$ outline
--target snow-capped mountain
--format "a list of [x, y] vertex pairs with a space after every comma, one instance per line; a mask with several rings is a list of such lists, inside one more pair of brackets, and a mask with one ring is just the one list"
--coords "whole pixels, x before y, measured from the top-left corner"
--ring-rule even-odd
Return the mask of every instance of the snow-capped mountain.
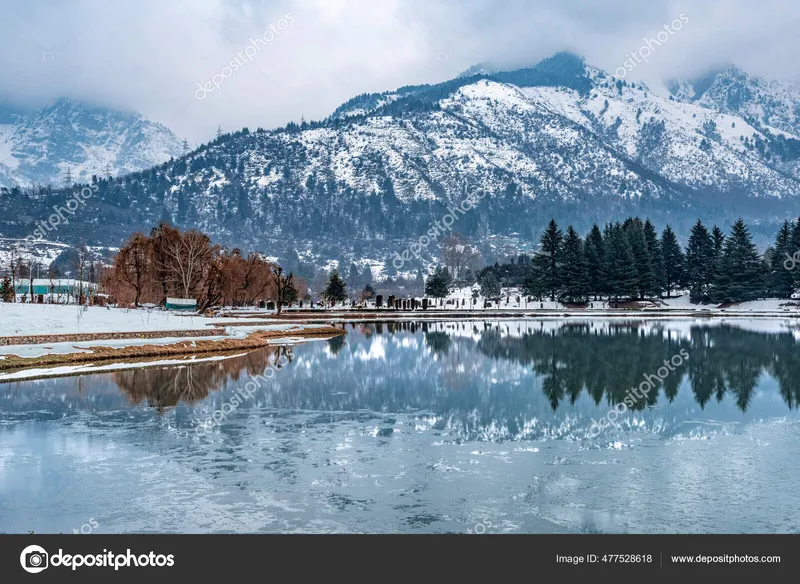
[[30, 112], [0, 108], [0, 186], [62, 185], [68, 168], [75, 182], [87, 182], [94, 175], [102, 175], [108, 171], [114, 176], [145, 169], [182, 154], [181, 141], [167, 128], [151, 121], [138, 114], [91, 106], [73, 101], [62, 99], [51, 105]]
[[[70, 220], [74, 235], [59, 231], [59, 237], [87, 237], [113, 245], [136, 229], [147, 229], [161, 219], [204, 230], [225, 243], [272, 250], [312, 250], [319, 259], [344, 253], [382, 259], [414, 242], [471, 192], [484, 193], [476, 209], [458, 215], [452, 229], [486, 245], [500, 237], [523, 242], [533, 242], [550, 217], [586, 232], [593, 221], [623, 220], [628, 215], [649, 216], [660, 227], [668, 222], [682, 234], [699, 218], [725, 226], [737, 217], [745, 217], [761, 242], [773, 235], [775, 222], [796, 214], [800, 185], [800, 141], [795, 133], [741, 115], [693, 96], [658, 96], [643, 85], [619, 81], [573, 55], [561, 53], [530, 68], [462, 76], [440, 84], [406, 87], [385, 93], [360, 96], [341, 106], [326, 120], [273, 130], [227, 134], [179, 159], [142, 172], [99, 183], [99, 192], [88, 204], [98, 209]], [[21, 194], [1, 210], [10, 220], [0, 231], [25, 232], [13, 218], [44, 213], [52, 203], [50, 194]], [[439, 253], [435, 243], [424, 248], [423, 255]]]
[[731, 66], [721, 71], [715, 71], [692, 82], [674, 81], [667, 85], [676, 98], [694, 103], [703, 107], [738, 116], [760, 125], [771, 126], [797, 136], [800, 135], [800, 85], [782, 81], [771, 81], [751, 76], [735, 66]]

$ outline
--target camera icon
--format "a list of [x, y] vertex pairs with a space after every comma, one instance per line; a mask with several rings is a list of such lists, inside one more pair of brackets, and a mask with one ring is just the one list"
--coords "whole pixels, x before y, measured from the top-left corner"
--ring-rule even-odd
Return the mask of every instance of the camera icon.
[[49, 564], [49, 555], [42, 547], [35, 545], [29, 545], [20, 553], [20, 562], [23, 569], [29, 573], [38, 573], [48, 568]]
[[55, 61], [56, 57], [56, 56], [55, 52], [47, 51], [42, 53], [42, 61], [49, 62]]
[[443, 51], [437, 51], [436, 54], [436, 60], [440, 62], [445, 62], [449, 61], [449, 55], [447, 52]]

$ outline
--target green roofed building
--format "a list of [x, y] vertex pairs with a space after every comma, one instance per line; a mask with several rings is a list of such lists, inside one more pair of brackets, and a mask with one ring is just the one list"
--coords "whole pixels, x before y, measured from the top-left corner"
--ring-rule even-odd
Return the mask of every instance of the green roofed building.
[[[75, 299], [83, 288], [84, 294], [93, 294], [97, 292], [97, 284], [71, 279], [49, 279], [37, 278], [33, 280], [33, 292], [34, 296], [43, 295], [55, 301], [59, 299], [66, 300]], [[26, 279], [23, 280], [17, 279], [15, 289], [17, 297], [30, 294], [31, 286], [31, 282]]]
[[197, 303], [196, 299], [174, 298], [168, 297], [166, 301], [166, 308], [172, 310], [176, 310], [197, 311]]

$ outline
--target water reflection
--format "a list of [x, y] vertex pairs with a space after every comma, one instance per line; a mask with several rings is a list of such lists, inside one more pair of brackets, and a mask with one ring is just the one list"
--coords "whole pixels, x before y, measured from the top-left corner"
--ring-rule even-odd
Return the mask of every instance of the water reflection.
[[[464, 532], [488, 516], [498, 532], [788, 532], [797, 530], [796, 489], [800, 474], [795, 455], [800, 433], [797, 325], [790, 321], [543, 321], [351, 323], [344, 337], [270, 348], [219, 361], [0, 385], [0, 531], [66, 532], [95, 516], [104, 532]], [[653, 374], [682, 349], [690, 356], [614, 426], [593, 439], [587, 429], [648, 374]], [[214, 429], [198, 436], [194, 429], [271, 366], [277, 373]]]
[[[482, 333], [476, 345], [481, 353], [496, 359], [513, 361], [531, 366], [543, 380], [543, 388], [554, 410], [566, 399], [573, 404], [584, 390], [599, 404], [605, 399], [611, 404], [619, 403], [631, 387], [640, 385], [646, 375], [655, 373], [668, 360], [684, 351], [690, 356], [683, 365], [666, 376], [659, 386], [660, 392], [670, 403], [674, 400], [683, 381], [687, 380], [698, 404], [703, 408], [713, 398], [721, 402], [728, 393], [741, 411], [745, 412], [762, 375], [770, 375], [779, 381], [781, 395], [789, 408], [796, 408], [800, 397], [800, 358], [795, 335], [789, 332], [773, 334], [749, 331], [730, 325], [690, 327], [688, 333], [672, 334], [668, 326], [655, 326], [638, 323], [597, 326], [586, 323], [537, 332], [526, 332], [521, 337], [503, 336], [498, 327]], [[652, 392], [643, 400], [635, 402], [632, 409], [642, 409], [656, 403], [659, 392]]]
[[179, 403], [192, 404], [206, 399], [210, 393], [223, 387], [230, 381], [238, 381], [243, 375], [252, 376], [258, 375], [270, 367], [280, 370], [286, 361], [281, 359], [282, 355], [291, 364], [292, 356], [291, 346], [279, 346], [253, 352], [244, 356], [216, 362], [212, 365], [204, 363], [193, 365], [165, 368], [140, 368], [112, 373], [114, 383], [126, 394], [131, 404], [138, 405], [144, 403], [159, 410], [178, 405]]
[[239, 387], [271, 366], [280, 371], [282, 362], [287, 365], [259, 394], [260, 403], [269, 407], [323, 411], [429, 412], [449, 418], [471, 416], [502, 426], [543, 414], [540, 403], [544, 399], [552, 412], [567, 413], [585, 400], [595, 409], [606, 408], [623, 401], [628, 391], [652, 376], [679, 353], [690, 356], [655, 385], [656, 389], [628, 407], [634, 412], [674, 403], [681, 391], [691, 395], [699, 408], [730, 400], [742, 412], [747, 412], [756, 389], [776, 383], [784, 406], [794, 410], [800, 401], [800, 361], [795, 330], [787, 325], [777, 332], [762, 332], [733, 324], [646, 321], [616, 322], [501, 321], [491, 322], [418, 323], [412, 322], [352, 324], [347, 336], [295, 346], [277, 346], [220, 361], [198, 363], [177, 367], [148, 367], [102, 375], [0, 385], [0, 394], [11, 411], [18, 405], [24, 409], [31, 400], [53, 398], [68, 410], [97, 389], [107, 398], [115, 385], [133, 406], [147, 406], [161, 412], [178, 405], [211, 404], [224, 399], [224, 390]]

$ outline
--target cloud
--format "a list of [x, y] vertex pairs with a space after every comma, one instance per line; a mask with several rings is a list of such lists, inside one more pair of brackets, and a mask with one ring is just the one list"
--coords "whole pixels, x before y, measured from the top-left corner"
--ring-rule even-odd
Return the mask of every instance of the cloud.
[[[258, 0], [141, 0], [126, 2], [31, 0], [4, 9], [0, 63], [7, 77], [0, 89], [0, 102], [21, 106], [42, 105], [64, 96], [103, 105], [139, 111], [196, 143], [211, 138], [219, 124], [225, 130], [280, 126], [291, 120], [322, 118], [353, 95], [451, 78], [474, 63], [488, 61], [508, 66], [529, 65], [564, 48], [582, 54], [592, 63], [612, 71], [648, 36], [652, 36], [683, 12], [690, 22], [631, 77], [653, 83], [668, 77], [692, 77], [722, 64], [735, 63], [756, 75], [800, 81], [800, 73], [794, 63], [800, 43], [793, 24], [800, 20], [800, 5], [790, 0], [713, 0], [700, 2], [621, 0], [587, 2], [580, 0]], [[241, 66], [201, 102], [195, 98], [198, 85], [211, 80], [257, 37], [264, 34], [289, 13], [295, 20]]]

